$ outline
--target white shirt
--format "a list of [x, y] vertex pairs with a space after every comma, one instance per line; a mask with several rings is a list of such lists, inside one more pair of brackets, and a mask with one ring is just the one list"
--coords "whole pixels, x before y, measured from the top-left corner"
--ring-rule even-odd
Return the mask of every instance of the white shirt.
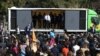
[[20, 30], [18, 26], [17, 29], [17, 34], [20, 34]]
[[51, 21], [51, 19], [50, 15], [45, 15], [45, 20], [50, 21]]
[[73, 46], [74, 52], [74, 56], [76, 56], [76, 52], [80, 49], [80, 46], [76, 45]]

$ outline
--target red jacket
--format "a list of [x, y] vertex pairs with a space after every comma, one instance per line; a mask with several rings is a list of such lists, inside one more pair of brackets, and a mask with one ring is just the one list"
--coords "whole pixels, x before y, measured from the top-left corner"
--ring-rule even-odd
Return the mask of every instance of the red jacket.
[[69, 49], [65, 47], [64, 48], [63, 46], [62, 51], [63, 56], [68, 56]]

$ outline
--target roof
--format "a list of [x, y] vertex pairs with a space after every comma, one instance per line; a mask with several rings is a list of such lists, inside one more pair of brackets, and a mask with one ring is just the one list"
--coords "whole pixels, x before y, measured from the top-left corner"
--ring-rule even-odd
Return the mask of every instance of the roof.
[[19, 8], [13, 7], [15, 8], [8, 8], [9, 11], [9, 9], [12, 10], [86, 10], [86, 8]]

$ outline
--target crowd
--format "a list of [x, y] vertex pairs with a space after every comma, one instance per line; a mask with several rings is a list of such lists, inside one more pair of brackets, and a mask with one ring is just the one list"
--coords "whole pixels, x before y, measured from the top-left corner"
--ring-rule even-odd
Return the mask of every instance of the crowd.
[[[53, 30], [49, 32], [37, 32], [39, 33], [34, 32], [34, 28], [33, 31], [33, 32], [28, 31], [31, 29], [27, 30], [27, 28], [26, 26], [25, 34], [17, 33], [16, 31], [16, 34], [12, 34], [6, 33], [0, 34], [0, 52], [0, 56], [100, 56], [100, 35], [95, 33], [87, 32], [83, 33], [85, 32], [81, 33], [69, 33], [65, 31], [67, 30], [63, 30], [66, 32], [62, 33], [57, 33], [53, 31], [55, 30]], [[2, 32], [2, 27], [0, 27], [0, 33]]]

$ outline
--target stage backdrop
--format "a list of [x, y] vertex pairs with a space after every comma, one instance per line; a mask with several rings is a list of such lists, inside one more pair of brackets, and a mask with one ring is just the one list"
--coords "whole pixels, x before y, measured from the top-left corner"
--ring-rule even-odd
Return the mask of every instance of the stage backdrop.
[[86, 30], [86, 11], [84, 10], [69, 10], [65, 11], [65, 29], [70, 30], [75, 30], [73, 31], [78, 30]]
[[19, 29], [23, 29], [29, 24], [31, 24], [32, 20], [31, 11], [27, 10], [17, 10], [17, 25], [21, 28]]

